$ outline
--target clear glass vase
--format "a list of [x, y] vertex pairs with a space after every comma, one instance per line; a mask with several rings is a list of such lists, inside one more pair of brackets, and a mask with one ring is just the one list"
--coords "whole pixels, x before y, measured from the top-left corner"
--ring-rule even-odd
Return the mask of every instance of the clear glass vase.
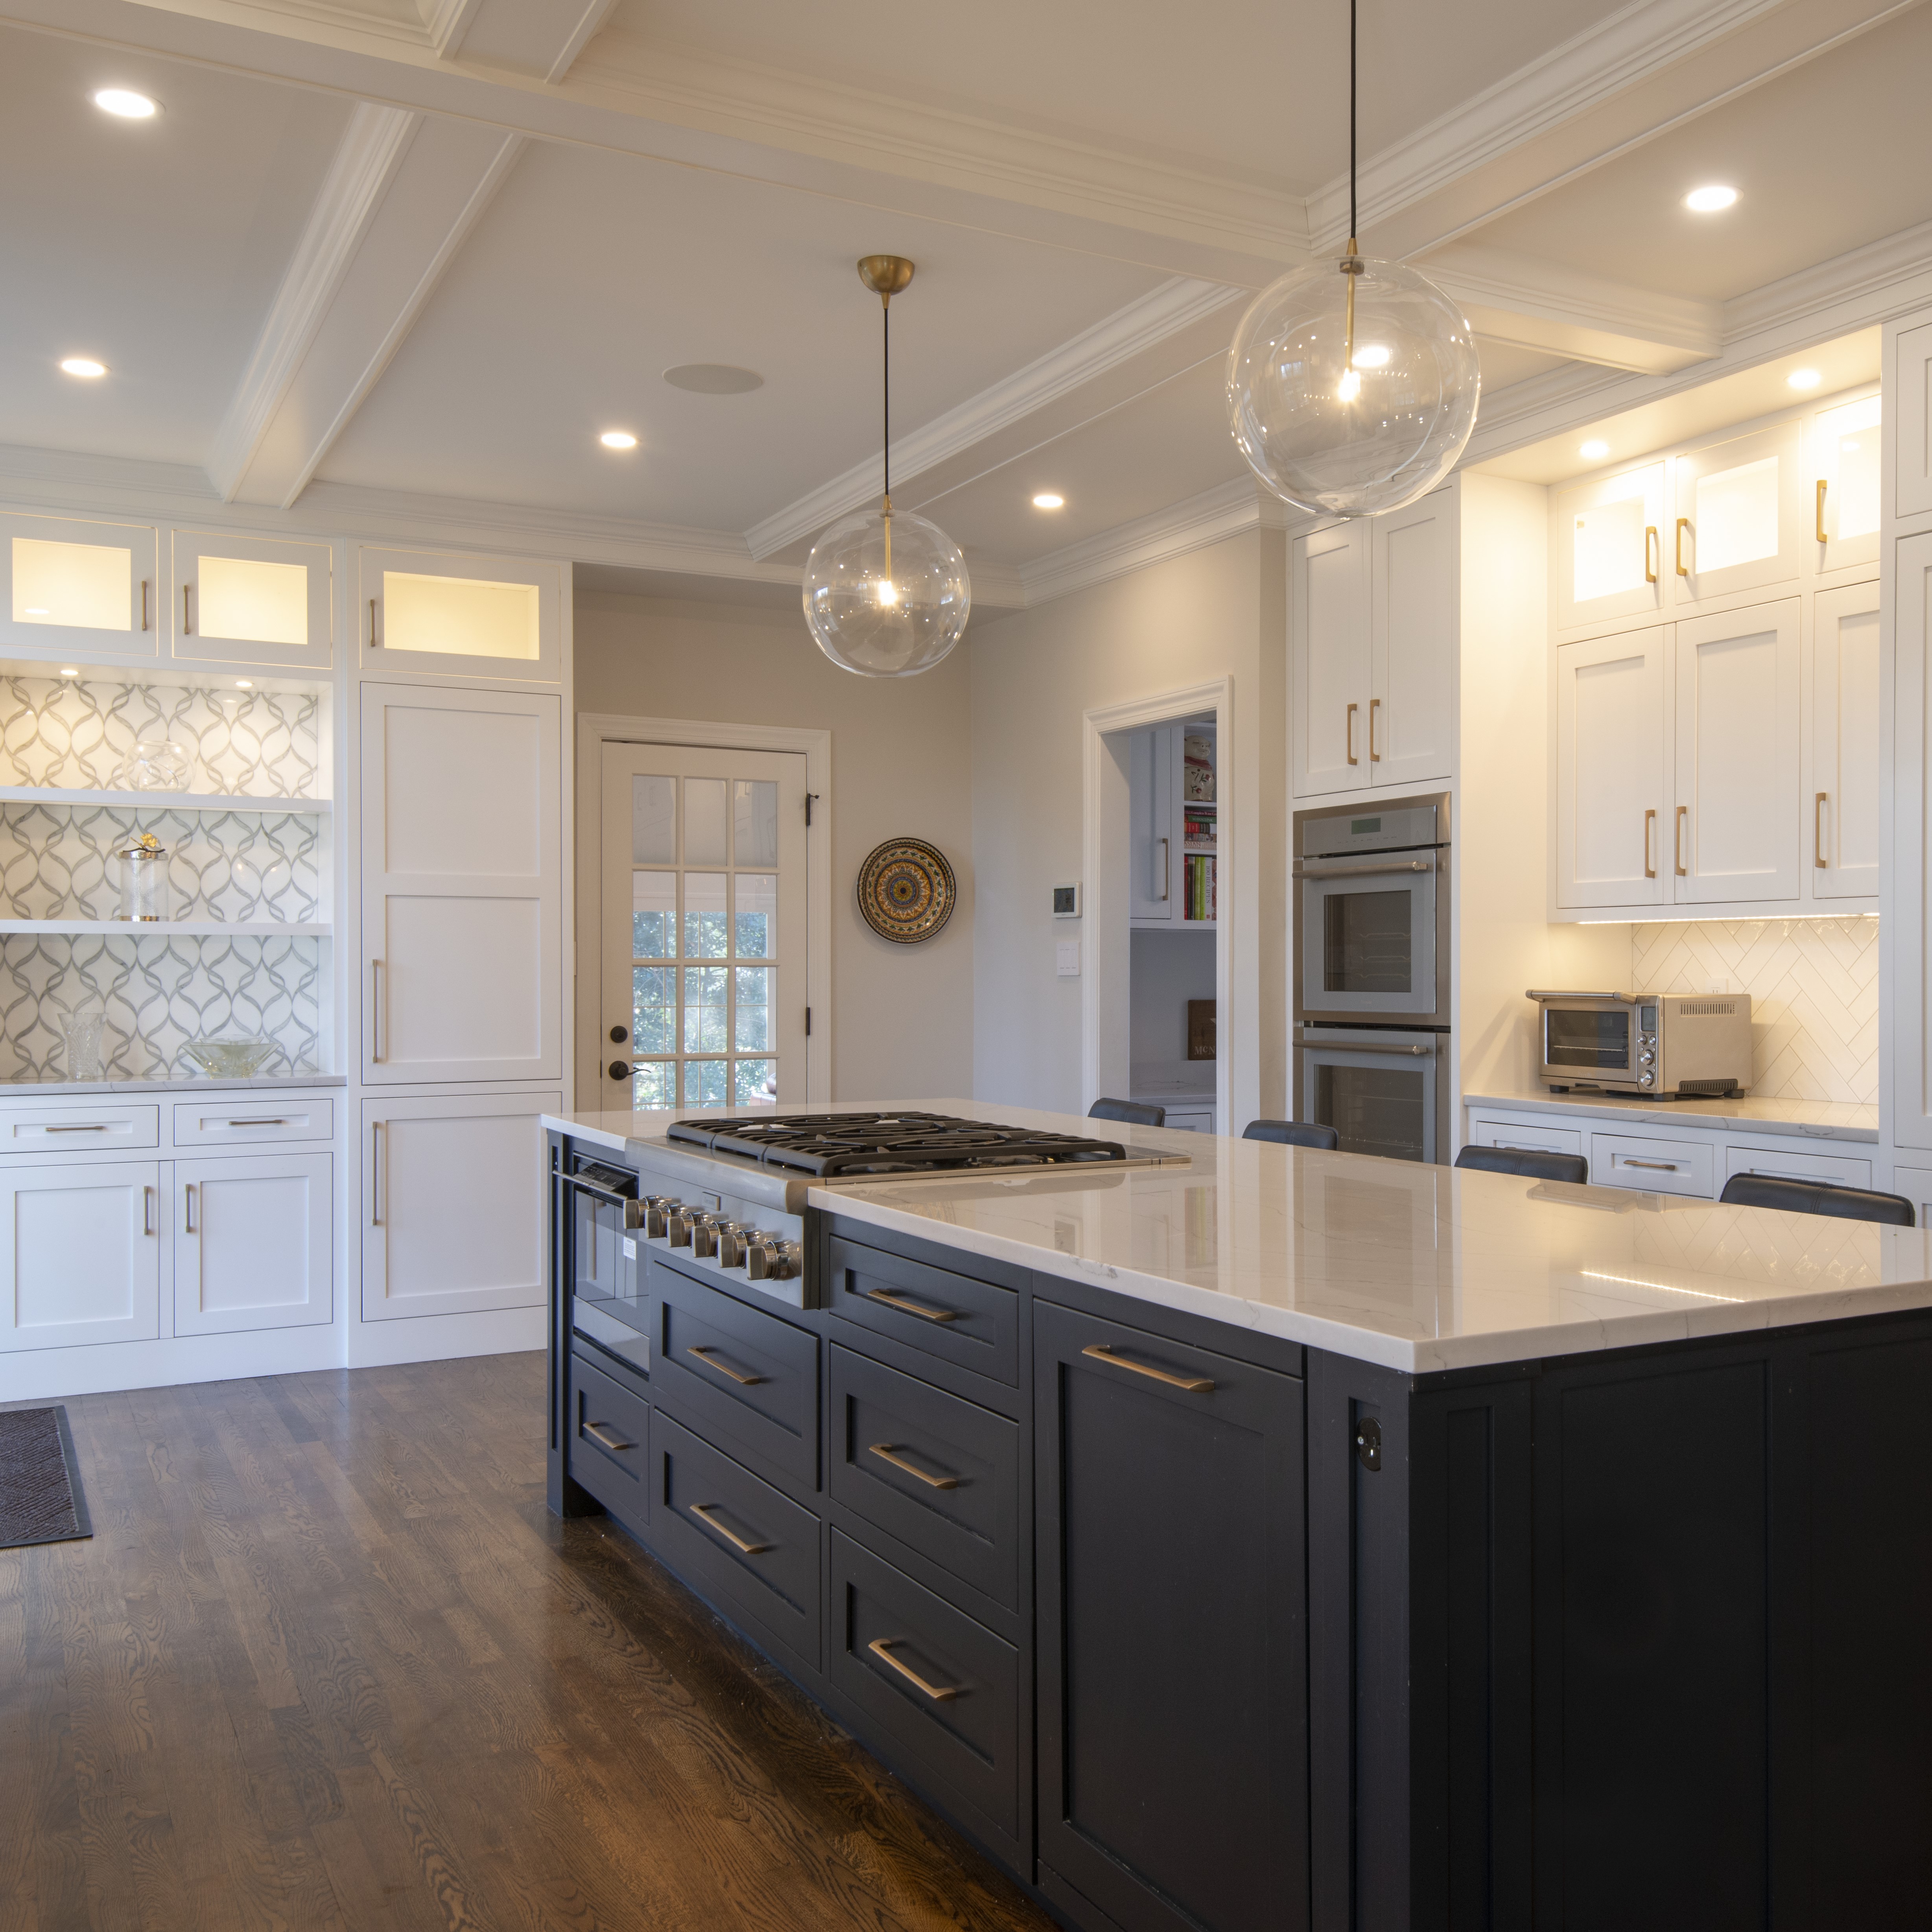
[[121, 917], [134, 922], [164, 922], [170, 917], [167, 850], [148, 833], [129, 844], [117, 854], [122, 868]]
[[100, 1052], [105, 1015], [97, 1009], [82, 1012], [61, 1013], [58, 1022], [64, 1045], [66, 1078], [73, 1082], [98, 1082], [104, 1077]]

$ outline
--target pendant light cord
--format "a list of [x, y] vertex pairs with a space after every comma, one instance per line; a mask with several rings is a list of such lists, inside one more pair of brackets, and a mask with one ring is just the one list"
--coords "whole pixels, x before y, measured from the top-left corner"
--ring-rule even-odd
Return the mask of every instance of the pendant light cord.
[[[1352, 238], [1358, 236], [1357, 195], [1358, 38], [1358, 0], [1350, 0], [1350, 208], [1349, 232]], [[1355, 244], [1352, 238], [1350, 245], [1351, 253], [1354, 252]]]

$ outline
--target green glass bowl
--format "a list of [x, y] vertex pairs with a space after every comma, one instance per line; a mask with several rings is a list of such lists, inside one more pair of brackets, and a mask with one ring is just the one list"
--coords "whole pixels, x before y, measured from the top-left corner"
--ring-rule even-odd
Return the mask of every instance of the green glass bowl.
[[206, 1075], [216, 1078], [242, 1078], [250, 1077], [280, 1050], [274, 1041], [258, 1038], [247, 1040], [200, 1040], [188, 1042], [182, 1050], [183, 1055]]

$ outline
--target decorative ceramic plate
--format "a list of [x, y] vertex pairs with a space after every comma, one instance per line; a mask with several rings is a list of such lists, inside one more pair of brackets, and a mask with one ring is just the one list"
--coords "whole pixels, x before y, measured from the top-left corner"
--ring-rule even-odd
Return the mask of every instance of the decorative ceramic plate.
[[956, 884], [950, 863], [934, 846], [914, 838], [890, 839], [874, 849], [863, 863], [857, 880], [857, 898], [862, 916], [876, 933], [896, 943], [913, 943], [932, 938], [946, 922], [955, 908]]

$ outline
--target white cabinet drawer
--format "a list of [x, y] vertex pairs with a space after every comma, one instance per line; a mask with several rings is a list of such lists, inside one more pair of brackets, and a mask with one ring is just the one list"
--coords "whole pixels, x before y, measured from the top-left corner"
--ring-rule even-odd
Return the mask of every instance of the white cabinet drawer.
[[1514, 1122], [1480, 1118], [1472, 1123], [1468, 1142], [1476, 1146], [1554, 1153], [1580, 1156], [1584, 1153], [1582, 1130], [1558, 1126], [1528, 1126]]
[[1212, 1135], [1216, 1129], [1213, 1108], [1168, 1108], [1166, 1109], [1165, 1126], [1170, 1130]]
[[1870, 1190], [1873, 1184], [1873, 1164], [1870, 1159], [1847, 1156], [1828, 1156], [1799, 1151], [1732, 1146], [1726, 1149], [1725, 1180], [1738, 1174], [1752, 1174], [1768, 1178], [1812, 1180]]
[[176, 1102], [172, 1110], [172, 1139], [176, 1148], [240, 1145], [261, 1142], [323, 1141], [333, 1137], [334, 1104], [329, 1097], [289, 1096], [269, 1092], [255, 1097], [246, 1094], [213, 1096], [206, 1100]]
[[158, 1104], [137, 1105], [76, 1100], [66, 1103], [0, 1106], [0, 1150], [14, 1153], [57, 1154], [64, 1157], [81, 1153], [154, 1148], [158, 1145]]
[[1714, 1198], [1716, 1150], [1712, 1144], [1595, 1134], [1592, 1136], [1591, 1179], [1594, 1184]]

